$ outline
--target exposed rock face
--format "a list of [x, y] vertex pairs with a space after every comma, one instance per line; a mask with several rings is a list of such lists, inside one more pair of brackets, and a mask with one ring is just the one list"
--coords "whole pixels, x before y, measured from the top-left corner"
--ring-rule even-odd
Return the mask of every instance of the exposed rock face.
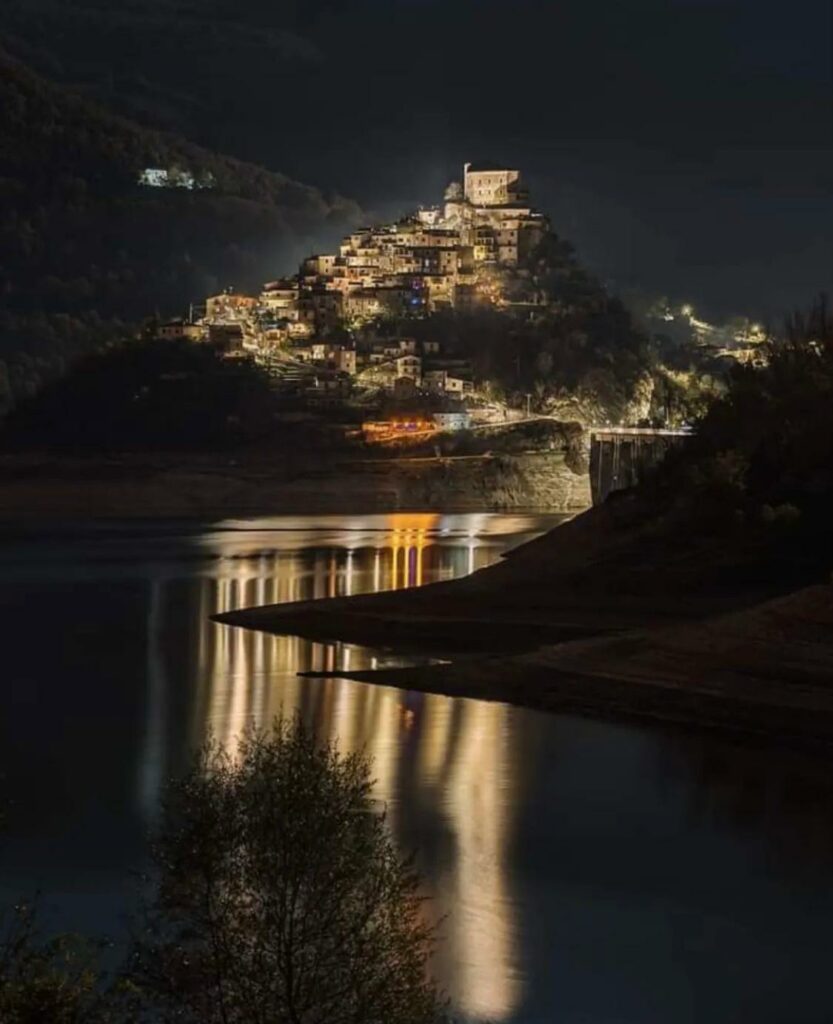
[[552, 451], [457, 458], [339, 462], [328, 458], [300, 468], [244, 460], [219, 464], [216, 458], [175, 457], [61, 460], [61, 465], [47, 459], [6, 457], [2, 462], [4, 478], [0, 494], [0, 519], [39, 516], [80, 518], [184, 515], [200, 517], [295, 512], [359, 512], [377, 509], [474, 510], [523, 508], [566, 513], [580, 512], [590, 505], [590, 482], [588, 472], [573, 470], [564, 451]]
[[644, 373], [635, 383], [632, 396], [626, 408], [623, 419], [626, 424], [638, 424], [650, 420], [655, 384], [654, 378], [649, 373]]
[[590, 506], [591, 500], [589, 476], [587, 472], [576, 472], [570, 468], [563, 452], [542, 452], [517, 455], [502, 455], [491, 458], [451, 461], [444, 464], [401, 464], [392, 468], [388, 480], [400, 506], [428, 508], [442, 506], [460, 508], [531, 508], [568, 513], [580, 512]]

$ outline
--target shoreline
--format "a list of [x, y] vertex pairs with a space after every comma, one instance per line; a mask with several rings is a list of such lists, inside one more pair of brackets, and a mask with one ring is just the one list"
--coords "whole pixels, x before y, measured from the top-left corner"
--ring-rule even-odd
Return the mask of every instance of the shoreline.
[[350, 514], [419, 511], [455, 512], [504, 511], [531, 511], [569, 515], [585, 510], [591, 503], [589, 474], [572, 471], [562, 450], [512, 454], [410, 459], [368, 459], [316, 455], [312, 457], [247, 455], [214, 457], [183, 455], [153, 457], [136, 455], [94, 459], [0, 455], [0, 524], [18, 521], [76, 520], [81, 521], [179, 518], [193, 520], [257, 517], [282, 514]]
[[[678, 694], [658, 680], [639, 681], [613, 676], [606, 678], [548, 672], [539, 679], [531, 672], [524, 671], [522, 684], [510, 684], [511, 673], [504, 659], [495, 659], [493, 666], [462, 671], [459, 662], [452, 673], [443, 665], [342, 672], [307, 671], [298, 673], [299, 677], [313, 680], [333, 678], [452, 698], [493, 702], [544, 713], [569, 715], [691, 733], [713, 733], [759, 744], [820, 753], [833, 758], [833, 727], [819, 729], [815, 708], [793, 718], [785, 730], [784, 708], [777, 705], [757, 707], [745, 701], [723, 697], [712, 700], [704, 693]], [[546, 684], [546, 694], [523, 689], [534, 684]], [[488, 684], [491, 670], [501, 678], [493, 687]]]
[[[431, 633], [435, 647], [420, 647], [412, 634], [411, 642], [394, 639], [384, 649], [403, 655], [419, 653], [454, 659], [446, 663], [370, 670], [298, 673], [305, 678], [338, 678], [460, 698], [494, 701], [551, 713], [567, 713], [650, 724], [718, 731], [833, 753], [833, 587], [822, 584], [730, 616], [640, 631], [600, 632], [555, 638], [553, 626], [544, 634], [549, 642], [529, 648], [529, 634], [506, 638], [485, 654], [473, 655], [464, 642], [459, 645], [463, 657], [435, 631]], [[769, 642], [762, 636], [745, 636], [726, 629], [727, 620], [753, 618], [780, 609], [790, 628], [790, 605], [809, 603], [819, 612], [815, 624], [832, 632], [824, 651], [809, 649], [800, 641], [785, 652], [781, 636]], [[308, 639], [333, 641], [345, 637], [344, 620], [335, 620], [327, 627], [304, 624], [293, 615], [291, 628]], [[729, 646], [746, 647], [729, 655], [698, 656], [697, 647], [705, 648], [704, 638], [716, 632]], [[257, 629], [243, 612], [214, 616], [219, 623]], [[791, 677], [774, 685], [769, 677], [779, 666]], [[473, 621], [469, 640], [488, 623]], [[678, 662], [676, 673], [668, 669], [669, 657]], [[358, 642], [356, 627], [349, 628], [351, 642]]]
[[[0, 538], [30, 535], [61, 536], [67, 534], [97, 533], [108, 528], [121, 533], [129, 533], [132, 528], [139, 531], [156, 526], [185, 531], [211, 527], [222, 530], [246, 529], [250, 523], [287, 518], [327, 519], [354, 516], [433, 515], [438, 516], [491, 515], [500, 516], [537, 517], [566, 521], [577, 513], [562, 513], [549, 507], [523, 506], [516, 507], [451, 505], [440, 508], [421, 505], [393, 508], [365, 503], [336, 507], [326, 504], [316, 508], [309, 505], [285, 505], [277, 510], [273, 506], [242, 509], [227, 507], [181, 515], [152, 510], [147, 513], [77, 516], [65, 515], [49, 510], [40, 515], [28, 514], [5, 515], [0, 510]], [[259, 527], [269, 530], [292, 529], [292, 527]]]
[[779, 744], [818, 747], [833, 753], [833, 585], [783, 578], [780, 566], [748, 565], [742, 546], [716, 547], [696, 543], [671, 563], [669, 551], [650, 530], [621, 528], [622, 512], [634, 499], [609, 502], [508, 553], [501, 562], [464, 578], [413, 589], [247, 609], [213, 616], [220, 624], [321, 641], [340, 641], [388, 651], [449, 659], [447, 664], [335, 674], [343, 678], [453, 696], [499, 701], [532, 708], [756, 735]]
[[[697, 659], [690, 644], [679, 646], [679, 632], [691, 629], [699, 640], [716, 624], [707, 621], [700, 625], [570, 640], [529, 651], [454, 661], [449, 663], [342, 672], [307, 671], [298, 674], [307, 678], [335, 677], [452, 697], [494, 701], [551, 713], [565, 713], [688, 729], [703, 729], [821, 750], [833, 754], [833, 689], [823, 694], [823, 685], [829, 677], [827, 668], [815, 673], [815, 683], [809, 682], [812, 670], [801, 673], [801, 696], [767, 685], [749, 663], [736, 673], [735, 687], [742, 681], [744, 692], [735, 692], [720, 685], [716, 676], [727, 674], [725, 662], [716, 673]], [[827, 626], [833, 624], [833, 591], [829, 588], [812, 588], [766, 604], [762, 609], [772, 611], [798, 601], [825, 604], [828, 610]], [[687, 666], [704, 675], [695, 683], [691, 673], [661, 676], [661, 663], [670, 651], [692, 659]], [[737, 615], [741, 619], [761, 613], [760, 607]], [[772, 655], [771, 644], [763, 643], [768, 660]], [[633, 653], [642, 653], [635, 668]], [[762, 644], [761, 636], [752, 643]]]

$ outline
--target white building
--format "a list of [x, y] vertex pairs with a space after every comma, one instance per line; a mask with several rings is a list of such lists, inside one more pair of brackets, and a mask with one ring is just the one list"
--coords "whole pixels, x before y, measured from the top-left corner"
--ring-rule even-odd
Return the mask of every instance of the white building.
[[469, 413], [463, 409], [459, 411], [445, 412], [437, 412], [432, 414], [432, 419], [437, 429], [441, 431], [455, 431], [468, 429], [471, 424], [471, 417]]

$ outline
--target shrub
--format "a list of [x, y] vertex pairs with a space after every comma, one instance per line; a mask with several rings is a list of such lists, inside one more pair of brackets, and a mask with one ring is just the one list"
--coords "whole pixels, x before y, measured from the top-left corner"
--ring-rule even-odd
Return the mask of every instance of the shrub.
[[158, 891], [148, 914], [146, 934], [134, 952], [131, 976], [158, 1020], [198, 1024], [248, 1024], [253, 1021], [403, 1024], [428, 1024], [442, 1019], [443, 1005], [426, 972], [433, 932], [424, 920], [416, 875], [395, 849], [382, 816], [374, 812], [368, 761], [360, 755], [342, 756], [331, 746], [321, 748], [298, 721], [278, 723], [270, 734], [249, 733], [233, 755], [211, 743], [204, 748], [190, 773], [169, 788], [156, 852]]

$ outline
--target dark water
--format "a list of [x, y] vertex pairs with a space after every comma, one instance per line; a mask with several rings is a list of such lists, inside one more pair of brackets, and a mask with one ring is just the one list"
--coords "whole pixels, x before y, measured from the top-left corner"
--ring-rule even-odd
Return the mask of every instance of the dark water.
[[209, 729], [231, 744], [247, 722], [297, 710], [346, 750], [364, 746], [374, 759], [377, 790], [403, 848], [417, 851], [428, 890], [447, 917], [437, 968], [459, 1009], [476, 1021], [599, 1023], [798, 1024], [833, 1021], [833, 779], [827, 763], [722, 741], [365, 686], [336, 679], [298, 680], [298, 669], [360, 666], [392, 660], [379, 652], [253, 634], [212, 625], [209, 613], [248, 604], [354, 592], [446, 578], [486, 565], [508, 547], [551, 525], [551, 520], [517, 516], [400, 515], [279, 519], [186, 528], [165, 524], [9, 537], [0, 544], [0, 616], [3, 650], [0, 690], [0, 767], [11, 806], [10, 830], [0, 847], [0, 898], [39, 888], [53, 926], [119, 935], [133, 891], [130, 870], [141, 868], [161, 780], [178, 769]]

